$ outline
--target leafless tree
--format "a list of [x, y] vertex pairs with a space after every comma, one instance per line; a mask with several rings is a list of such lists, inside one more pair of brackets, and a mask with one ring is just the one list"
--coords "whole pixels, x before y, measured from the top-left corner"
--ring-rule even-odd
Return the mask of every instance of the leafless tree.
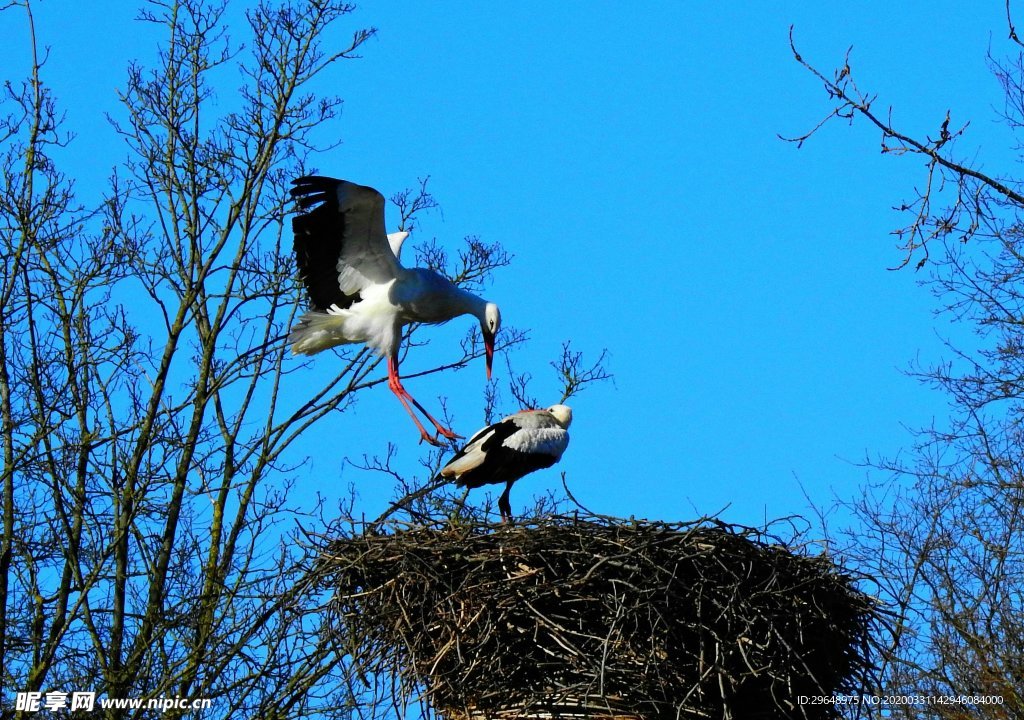
[[[902, 253], [898, 266], [928, 267], [927, 281], [943, 313], [976, 330], [970, 344], [947, 342], [950, 359], [932, 367], [914, 367], [913, 374], [949, 398], [951, 420], [918, 430], [913, 449], [901, 458], [872, 460], [875, 478], [862, 497], [848, 504], [860, 524], [831, 540], [878, 582], [877, 591], [895, 611], [881, 662], [885, 684], [875, 692], [899, 696], [976, 697], [989, 699], [976, 702], [924, 701], [909, 705], [860, 706], [874, 716], [917, 718], [1024, 718], [1024, 373], [1024, 200], [1021, 178], [990, 176], [958, 151], [958, 141], [967, 136], [969, 125], [952, 123], [950, 112], [938, 120], [935, 133], [918, 139], [902, 131], [874, 95], [857, 85], [849, 54], [832, 74], [821, 72], [799, 53], [790, 33], [794, 58], [822, 83], [831, 106], [821, 123], [791, 141], [802, 145], [829, 121], [866, 122], [881, 133], [881, 152], [923, 161], [923, 182], [896, 208], [907, 215], [907, 223], [896, 230]], [[1007, 4], [1013, 59], [989, 61], [1004, 90], [1003, 120], [1018, 134], [1024, 126], [1024, 59]]]
[[[210, 698], [204, 718], [344, 716], [358, 705], [358, 679], [347, 675], [344, 650], [322, 642], [319, 606], [328, 592], [311, 581], [316, 548], [306, 548], [294, 521], [321, 511], [288, 501], [300, 459], [290, 452], [296, 439], [317, 422], [347, 407], [357, 392], [382, 381], [377, 358], [363, 348], [340, 350], [335, 373], [311, 389], [311, 374], [287, 353], [285, 335], [301, 305], [289, 249], [287, 182], [310, 169], [320, 126], [335, 115], [341, 100], [316, 93], [316, 80], [356, 53], [375, 30], [344, 30], [352, 6], [336, 0], [263, 0], [246, 13], [247, 27], [227, 30], [227, 0], [153, 0], [139, 18], [166, 33], [153, 65], [131, 64], [114, 123], [126, 152], [98, 208], [76, 200], [75, 184], [58, 163], [59, 149], [71, 140], [60, 111], [44, 81], [46, 56], [39, 54], [29, 2], [8, 3], [6, 11], [24, 13], [35, 58], [23, 84], [8, 84], [0, 117], [0, 405], [3, 457], [0, 556], [0, 700], [6, 713], [15, 692], [94, 691], [109, 698]], [[437, 248], [423, 250], [464, 286], [484, 282], [510, 259], [500, 247], [472, 237], [451, 267]], [[405, 228], [434, 203], [424, 184], [395, 197]], [[442, 367], [460, 367], [481, 353], [479, 341], [470, 333], [460, 355]], [[110, 710], [107, 717], [148, 717], [146, 710]], [[506, 349], [521, 342], [522, 332], [498, 336]]]

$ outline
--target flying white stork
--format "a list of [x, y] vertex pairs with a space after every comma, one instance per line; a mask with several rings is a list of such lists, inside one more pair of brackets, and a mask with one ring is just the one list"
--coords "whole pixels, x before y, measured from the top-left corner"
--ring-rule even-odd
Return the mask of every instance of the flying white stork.
[[458, 487], [476, 488], [486, 484], [506, 483], [506, 488], [497, 503], [504, 522], [511, 521], [510, 490], [515, 481], [534, 471], [552, 466], [561, 458], [569, 443], [568, 428], [572, 419], [572, 411], [567, 405], [557, 404], [545, 409], [523, 410], [477, 432], [462, 449], [440, 471], [438, 478], [454, 478]]
[[501, 322], [499, 307], [459, 288], [438, 273], [424, 268], [404, 268], [399, 259], [402, 244], [408, 233], [385, 233], [385, 199], [377, 190], [342, 180], [318, 176], [305, 176], [293, 181], [291, 193], [302, 211], [293, 218], [294, 248], [298, 270], [307, 290], [311, 306], [289, 334], [293, 353], [310, 355], [344, 343], [364, 343], [387, 357], [388, 386], [403, 404], [425, 441], [442, 446], [436, 435], [429, 434], [411, 407], [418, 409], [442, 437], [454, 440], [459, 437], [432, 417], [402, 386], [399, 375], [399, 355], [403, 326], [412, 322], [438, 324], [467, 313], [479, 319], [485, 349], [487, 378], [491, 376], [495, 338]]

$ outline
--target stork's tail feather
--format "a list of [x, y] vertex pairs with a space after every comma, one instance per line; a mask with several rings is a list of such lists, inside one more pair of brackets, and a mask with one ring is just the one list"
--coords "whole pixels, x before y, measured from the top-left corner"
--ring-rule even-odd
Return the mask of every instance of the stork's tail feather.
[[340, 310], [333, 313], [327, 313], [316, 311], [307, 312], [293, 328], [288, 337], [288, 342], [292, 344], [292, 354], [302, 354], [311, 355], [337, 345], [349, 342], [346, 338], [344, 332], [345, 324], [350, 314], [348, 310]]

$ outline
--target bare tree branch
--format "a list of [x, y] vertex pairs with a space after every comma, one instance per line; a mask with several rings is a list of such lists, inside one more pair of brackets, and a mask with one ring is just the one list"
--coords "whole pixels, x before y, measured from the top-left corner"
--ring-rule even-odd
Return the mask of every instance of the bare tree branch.
[[[872, 108], [877, 97], [861, 92], [854, 80], [848, 51], [843, 63], [831, 79], [805, 60], [797, 50], [791, 26], [790, 31], [790, 46], [794, 59], [822, 83], [832, 105], [827, 115], [808, 132], [794, 137], [779, 137], [800, 147], [830, 121], [837, 118], [852, 122], [857, 116], [865, 118], [881, 132], [881, 152], [887, 154], [917, 154], [927, 158], [927, 173], [924, 188], [917, 190], [915, 199], [901, 204], [899, 210], [911, 213], [912, 220], [908, 225], [895, 231], [905, 255], [898, 268], [905, 267], [919, 250], [924, 255], [917, 263], [918, 269], [928, 261], [928, 242], [956, 232], [964, 242], [978, 231], [988, 204], [994, 201], [985, 194], [991, 190], [998, 200], [1024, 208], [1024, 195], [1007, 183], [953, 159], [949, 153], [955, 141], [963, 135], [970, 123], [951, 129], [949, 111], [941, 123], [935, 138], [916, 139], [896, 129], [890, 117], [884, 119]], [[948, 187], [952, 187], [950, 204], [945, 208], [936, 210], [932, 202]]]

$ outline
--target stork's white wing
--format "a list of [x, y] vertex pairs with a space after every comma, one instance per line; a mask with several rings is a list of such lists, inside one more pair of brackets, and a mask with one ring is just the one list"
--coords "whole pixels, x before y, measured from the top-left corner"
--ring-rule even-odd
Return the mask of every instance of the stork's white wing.
[[547, 455], [559, 460], [569, 443], [569, 433], [562, 427], [541, 427], [539, 428], [524, 428], [515, 432], [503, 441], [504, 446], [517, 451], [528, 454]]
[[343, 229], [341, 253], [337, 263], [339, 289], [346, 294], [353, 294], [372, 284], [383, 284], [397, 277], [398, 264], [385, 230], [385, 198], [375, 189], [341, 180], [337, 188], [338, 210], [343, 219]]
[[384, 217], [385, 198], [375, 189], [338, 179], [316, 176], [307, 176], [295, 180], [292, 193], [303, 212], [293, 219], [294, 240], [297, 263], [315, 309], [325, 310], [333, 305], [346, 309], [357, 299], [360, 291], [371, 285], [384, 284], [396, 278], [401, 269], [385, 230]]
[[391, 233], [387, 235], [388, 241], [393, 254], [398, 261], [401, 262], [401, 250], [404, 242], [410, 233], [406, 231], [401, 231], [399, 232]]

